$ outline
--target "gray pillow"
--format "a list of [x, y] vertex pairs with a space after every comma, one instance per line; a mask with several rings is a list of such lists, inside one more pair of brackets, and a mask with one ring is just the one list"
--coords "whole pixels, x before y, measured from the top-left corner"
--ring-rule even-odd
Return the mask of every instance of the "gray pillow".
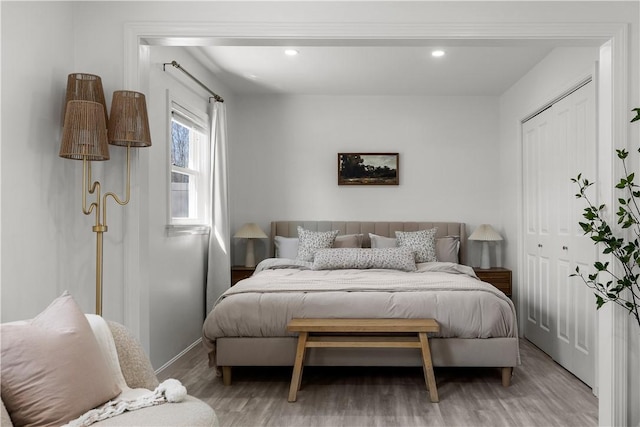
[[333, 246], [335, 248], [361, 248], [362, 246], [363, 234], [350, 234], [348, 235], [338, 235], [335, 239]]
[[447, 236], [436, 239], [435, 248], [437, 261], [442, 262], [446, 262], [459, 263], [459, 253], [460, 241], [459, 236]]

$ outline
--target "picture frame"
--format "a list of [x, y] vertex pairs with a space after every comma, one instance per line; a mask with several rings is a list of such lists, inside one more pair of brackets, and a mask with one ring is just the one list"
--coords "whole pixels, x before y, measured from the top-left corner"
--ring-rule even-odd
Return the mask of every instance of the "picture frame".
[[399, 153], [338, 153], [338, 185], [399, 185]]

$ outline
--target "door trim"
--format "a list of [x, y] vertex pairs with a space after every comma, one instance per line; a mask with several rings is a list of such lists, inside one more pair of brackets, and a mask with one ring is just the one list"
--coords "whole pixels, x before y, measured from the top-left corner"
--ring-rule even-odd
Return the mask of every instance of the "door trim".
[[[148, 57], [144, 53], [144, 47], [150, 38], [195, 37], [232, 38], [239, 42], [250, 39], [283, 43], [291, 39], [306, 39], [311, 42], [345, 40], [358, 40], [373, 43], [428, 39], [485, 40], [531, 40], [542, 39], [607, 40], [611, 47], [607, 54], [601, 51], [600, 77], [611, 90], [599, 93], [598, 128], [611, 130], [607, 135], [608, 151], [613, 152], [613, 145], [627, 147], [628, 113], [627, 95], [629, 86], [628, 67], [628, 47], [629, 25], [620, 23], [568, 22], [528, 23], [456, 23], [421, 23], [412, 22], [380, 23], [326, 22], [320, 23], [280, 22], [211, 22], [205, 23], [137, 22], [124, 25], [124, 85], [132, 90], [143, 90], [147, 77], [143, 71], [149, 66]], [[612, 309], [607, 308], [599, 312], [599, 341], [600, 350], [598, 368], [600, 393], [599, 408], [599, 423], [607, 425], [625, 425], [627, 418], [627, 334], [621, 334], [629, 320]], [[144, 270], [147, 240], [142, 202], [128, 208], [125, 220], [127, 233], [123, 254], [125, 298], [124, 304], [125, 322], [148, 348], [149, 338], [149, 289], [148, 276]], [[137, 180], [137, 200], [149, 188], [143, 177], [148, 173], [148, 162], [143, 154], [134, 159], [134, 174]], [[519, 282], [522, 274], [522, 236], [518, 235], [519, 256], [518, 262]], [[616, 334], [614, 345], [607, 349], [602, 348], [608, 334]], [[614, 174], [604, 177], [599, 171], [598, 178], [606, 178], [610, 181]], [[617, 165], [609, 165], [613, 173], [617, 172]], [[602, 96], [609, 96], [605, 103]], [[610, 199], [602, 198], [605, 203]]]

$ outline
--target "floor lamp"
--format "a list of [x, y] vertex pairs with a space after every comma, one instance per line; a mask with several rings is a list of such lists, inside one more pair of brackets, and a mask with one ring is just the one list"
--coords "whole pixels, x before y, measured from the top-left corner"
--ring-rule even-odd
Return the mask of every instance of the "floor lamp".
[[[96, 234], [96, 314], [102, 315], [103, 243], [103, 233], [107, 231], [107, 200], [110, 196], [118, 205], [126, 205], [130, 199], [130, 148], [135, 147], [149, 147], [151, 143], [145, 97], [142, 93], [131, 91], [115, 91], [112, 98], [110, 120], [106, 113], [106, 106], [100, 76], [88, 74], [76, 73], [68, 77], [62, 140], [59, 156], [65, 158], [83, 161], [82, 195], [82, 210], [85, 215], [95, 214], [95, 223], [92, 229]], [[113, 192], [101, 193], [101, 182], [92, 180], [91, 162], [109, 160], [108, 144], [127, 147], [126, 162], [126, 195], [123, 201]], [[88, 195], [95, 195], [95, 199], [87, 206]]]

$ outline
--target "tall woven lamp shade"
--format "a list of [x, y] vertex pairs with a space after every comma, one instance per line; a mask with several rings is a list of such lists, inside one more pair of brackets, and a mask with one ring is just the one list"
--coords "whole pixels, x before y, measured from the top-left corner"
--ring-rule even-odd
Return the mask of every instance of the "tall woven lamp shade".
[[99, 76], [85, 73], [73, 73], [68, 75], [66, 91], [65, 108], [65, 117], [69, 101], [76, 100], [86, 100], [100, 103], [103, 107], [105, 123], [108, 123], [107, 110], [105, 98], [101, 79]]
[[139, 92], [122, 90], [120, 91], [114, 91], [112, 99], [109, 126], [109, 143], [113, 145], [133, 147], [147, 147], [151, 146], [151, 141], [145, 95]]
[[99, 103], [90, 101], [79, 101], [75, 100], [68, 102], [66, 110], [61, 144], [59, 156], [65, 158], [77, 160], [83, 160], [100, 161], [109, 160], [109, 156], [107, 138], [107, 129], [106, 125], [103, 105]]

